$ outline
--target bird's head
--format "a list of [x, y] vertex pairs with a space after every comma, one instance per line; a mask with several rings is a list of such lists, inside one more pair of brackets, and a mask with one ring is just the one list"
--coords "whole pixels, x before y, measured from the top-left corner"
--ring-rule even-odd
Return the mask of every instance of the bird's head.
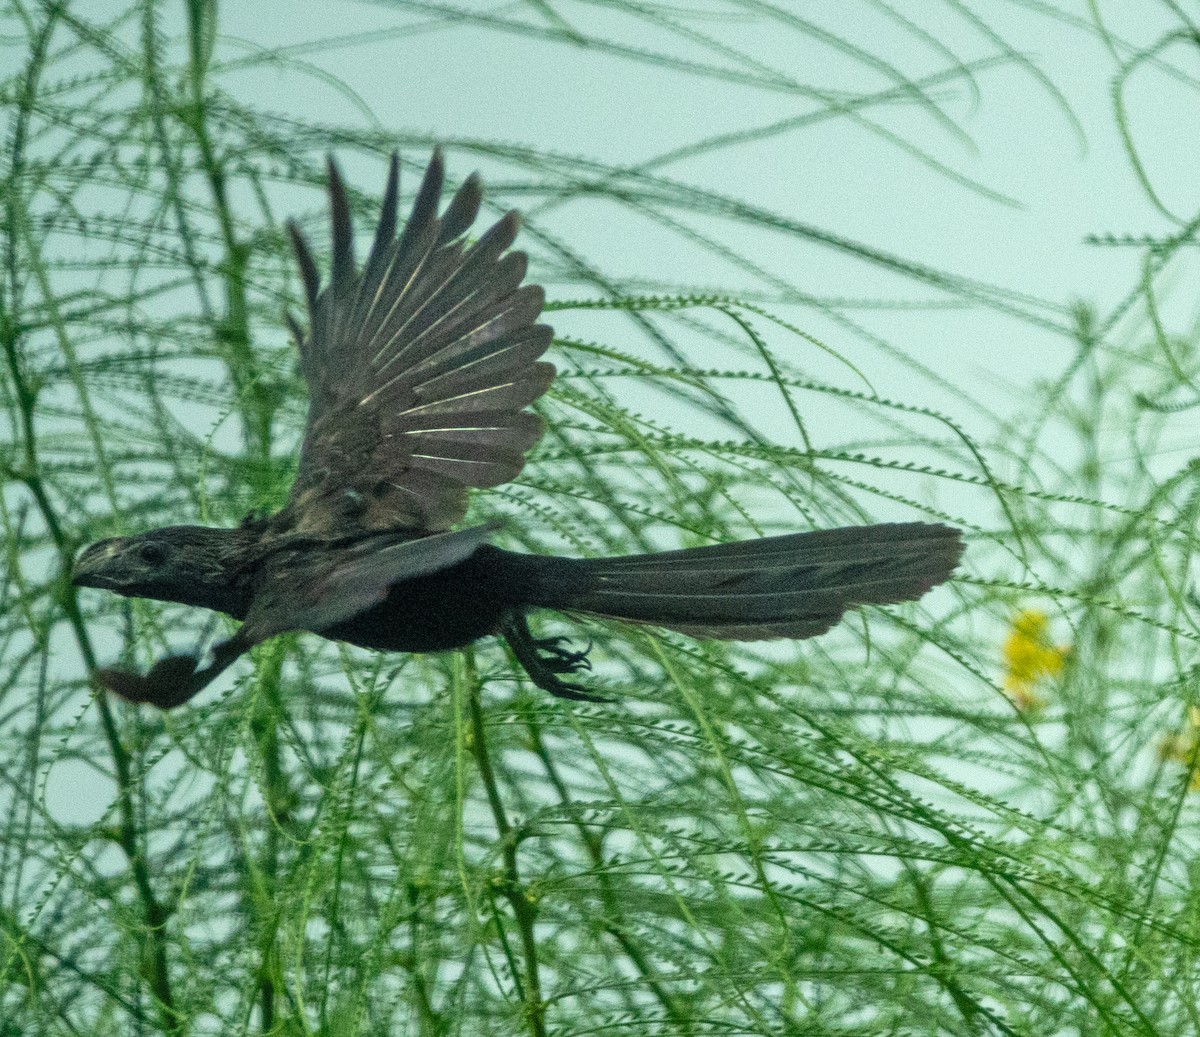
[[157, 529], [137, 536], [108, 538], [92, 544], [81, 553], [74, 566], [72, 580], [75, 586], [107, 589], [128, 597], [140, 597], [210, 608], [237, 615], [241, 591], [241, 573], [244, 556], [239, 531], [195, 526], [177, 526]]

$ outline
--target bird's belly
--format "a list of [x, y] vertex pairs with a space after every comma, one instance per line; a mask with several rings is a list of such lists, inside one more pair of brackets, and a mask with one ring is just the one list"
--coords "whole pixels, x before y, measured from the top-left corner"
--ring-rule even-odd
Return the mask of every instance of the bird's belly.
[[520, 600], [512, 592], [513, 588], [480, 557], [481, 552], [458, 565], [394, 585], [384, 601], [353, 618], [322, 631], [323, 636], [374, 650], [416, 652], [432, 652], [460, 648], [482, 637], [496, 633], [504, 616]]

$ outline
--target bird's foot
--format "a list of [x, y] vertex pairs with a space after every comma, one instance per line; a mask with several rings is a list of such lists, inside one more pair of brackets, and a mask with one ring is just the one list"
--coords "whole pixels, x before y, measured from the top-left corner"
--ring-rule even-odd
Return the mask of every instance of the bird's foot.
[[532, 644], [539, 653], [539, 657], [543, 665], [554, 673], [573, 673], [592, 669], [592, 664], [588, 658], [592, 645], [590, 641], [584, 649], [577, 651], [572, 651], [560, 646], [570, 644], [570, 639], [562, 636], [532, 639]]
[[561, 673], [572, 673], [592, 668], [587, 656], [591, 647], [590, 643], [583, 651], [570, 651], [561, 647], [569, 639], [558, 637], [537, 639], [533, 637], [524, 616], [518, 613], [509, 617], [501, 630], [514, 654], [536, 686], [558, 697], [574, 701], [607, 702], [611, 699], [589, 693], [580, 685], [564, 682], [557, 675]]
[[132, 703], [147, 703], [162, 709], [170, 709], [186, 703], [234, 661], [251, 644], [236, 634], [231, 638], [218, 644], [212, 649], [212, 662], [203, 669], [198, 669], [199, 661], [195, 655], [174, 655], [159, 660], [145, 676], [114, 668], [96, 669], [94, 677], [100, 685]]
[[103, 668], [95, 671], [95, 680], [105, 688], [132, 703], [148, 703], [163, 709], [173, 708], [187, 702], [199, 689], [196, 683], [197, 658], [191, 655], [177, 655], [160, 659], [145, 676], [115, 668]]

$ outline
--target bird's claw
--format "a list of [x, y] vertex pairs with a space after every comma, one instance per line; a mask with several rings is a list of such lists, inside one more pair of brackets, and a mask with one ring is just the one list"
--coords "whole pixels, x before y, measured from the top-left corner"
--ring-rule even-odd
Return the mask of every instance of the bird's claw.
[[533, 638], [523, 613], [513, 613], [505, 622], [502, 632], [517, 658], [536, 686], [558, 697], [575, 701], [596, 702], [609, 702], [607, 698], [589, 693], [582, 686], [561, 681], [556, 675], [592, 669], [587, 655], [591, 648], [591, 642], [581, 651], [569, 651], [561, 646], [569, 640], [565, 637]]
[[602, 703], [611, 701], [611, 699], [588, 692], [583, 686], [558, 680], [557, 674], [578, 672], [582, 670], [591, 670], [591, 664], [587, 657], [591, 644], [581, 651], [574, 652], [558, 647], [559, 643], [569, 640], [562, 637], [531, 640], [534, 647], [533, 659], [525, 662], [527, 671], [536, 685], [560, 698], [576, 701]]
[[566, 700], [596, 703], [609, 703], [613, 701], [610, 697], [598, 695], [586, 691], [584, 687], [580, 685], [560, 681], [551, 674], [547, 674], [545, 681], [539, 681], [535, 676], [535, 683], [555, 696]]
[[585, 648], [579, 651], [571, 651], [559, 646], [570, 643], [569, 638], [562, 636], [534, 639], [533, 644], [537, 650], [546, 654], [539, 656], [543, 665], [553, 673], [572, 673], [592, 669], [592, 665], [588, 657], [593, 644], [589, 641]]

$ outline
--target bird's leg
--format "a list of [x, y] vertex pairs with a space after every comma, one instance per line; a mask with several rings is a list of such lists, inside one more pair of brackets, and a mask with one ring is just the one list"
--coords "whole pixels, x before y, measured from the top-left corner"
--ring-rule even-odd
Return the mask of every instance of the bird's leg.
[[159, 660], [145, 676], [113, 668], [95, 670], [95, 678], [104, 687], [130, 702], [151, 704], [162, 709], [170, 709], [185, 703], [234, 662], [250, 645], [236, 636], [218, 644], [212, 649], [213, 661], [208, 667], [197, 670], [198, 660], [195, 655], [175, 655]]
[[582, 686], [561, 681], [556, 674], [576, 672], [581, 669], [591, 669], [586, 657], [587, 649], [581, 652], [571, 652], [559, 647], [564, 638], [535, 639], [522, 612], [509, 613], [500, 630], [518, 660], [536, 686], [558, 697], [579, 701], [602, 702], [611, 700], [585, 692]]

